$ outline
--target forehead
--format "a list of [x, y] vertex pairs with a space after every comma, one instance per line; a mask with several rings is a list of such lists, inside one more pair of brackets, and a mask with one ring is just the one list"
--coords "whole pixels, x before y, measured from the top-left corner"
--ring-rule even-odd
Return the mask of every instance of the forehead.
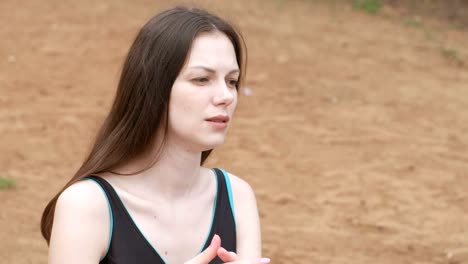
[[218, 32], [211, 32], [209, 33], [201, 33], [193, 41], [189, 56], [188, 55], [187, 67], [202, 66], [208, 67], [219, 70], [229, 70], [238, 69], [235, 51], [231, 42], [225, 34]]

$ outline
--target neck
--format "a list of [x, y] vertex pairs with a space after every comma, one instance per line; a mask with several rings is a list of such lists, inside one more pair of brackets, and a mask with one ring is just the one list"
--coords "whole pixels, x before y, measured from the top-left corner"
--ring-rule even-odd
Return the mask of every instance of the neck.
[[[188, 150], [176, 144], [166, 144], [156, 163], [144, 171], [128, 177], [135, 177], [135, 182], [140, 183], [138, 188], [141, 195], [149, 195], [154, 196], [154, 194], [164, 199], [169, 199], [173, 200], [186, 197], [202, 189], [206, 181], [201, 176], [201, 168], [200, 164], [201, 158], [201, 153]], [[140, 158], [131, 161], [123, 166], [119, 167], [116, 171], [120, 173], [133, 173], [149, 166], [157, 154], [153, 152]]]

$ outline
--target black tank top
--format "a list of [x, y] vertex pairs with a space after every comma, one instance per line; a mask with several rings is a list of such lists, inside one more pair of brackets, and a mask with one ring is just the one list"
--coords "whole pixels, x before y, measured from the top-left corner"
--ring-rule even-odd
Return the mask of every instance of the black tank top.
[[[113, 187], [105, 180], [97, 176], [92, 175], [86, 178], [93, 180], [98, 183], [105, 193], [109, 203], [111, 220], [111, 236], [108, 250], [106, 255], [100, 262], [100, 264], [166, 264], [163, 259], [148, 241], [140, 231], [132, 219]], [[210, 244], [215, 233], [221, 237], [222, 245], [226, 250], [236, 252], [236, 234], [235, 217], [233, 209], [231, 190], [230, 183], [227, 173], [218, 169], [213, 169], [217, 178], [217, 192], [211, 229], [204, 245], [202, 251], [206, 249]], [[209, 264], [216, 264], [223, 263], [217, 256]]]

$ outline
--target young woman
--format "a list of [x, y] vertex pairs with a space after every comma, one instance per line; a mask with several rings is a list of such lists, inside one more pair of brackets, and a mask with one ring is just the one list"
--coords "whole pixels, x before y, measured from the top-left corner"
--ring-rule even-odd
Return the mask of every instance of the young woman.
[[201, 167], [211, 150], [223, 143], [237, 103], [238, 89], [245, 73], [245, 46], [239, 33], [223, 19], [200, 9], [177, 7], [156, 15], [141, 29], [131, 47], [124, 63], [114, 103], [98, 134], [90, 154], [75, 175], [49, 203], [43, 213], [41, 231], [49, 246], [49, 264], [86, 264], [109, 263], [117, 264], [144, 263], [158, 264], [257, 263], [269, 263], [269, 259], [261, 258], [261, 244], [259, 218], [254, 193], [248, 184], [239, 178], [222, 170]]

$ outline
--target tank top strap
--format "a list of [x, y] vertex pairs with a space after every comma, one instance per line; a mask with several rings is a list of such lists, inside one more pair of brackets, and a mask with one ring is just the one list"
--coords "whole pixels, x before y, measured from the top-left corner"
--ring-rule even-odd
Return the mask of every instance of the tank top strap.
[[111, 209], [114, 214], [117, 214], [125, 212], [125, 207], [122, 202], [117, 193], [110, 183], [104, 179], [98, 176], [92, 175], [85, 178], [90, 179], [94, 181], [99, 184], [105, 193], [106, 196], [109, 202]]
[[[235, 222], [233, 201], [232, 196], [229, 177], [227, 173], [224, 170], [216, 168], [212, 168], [216, 175], [218, 186], [218, 191], [215, 210], [215, 214], [212, 228], [211, 229], [209, 237], [203, 249], [206, 249], [211, 241], [211, 240], [215, 234], [220, 235], [223, 247], [229, 251], [236, 252], [236, 226]], [[216, 258], [215, 260], [209, 263], [221, 263], [220, 259]]]

